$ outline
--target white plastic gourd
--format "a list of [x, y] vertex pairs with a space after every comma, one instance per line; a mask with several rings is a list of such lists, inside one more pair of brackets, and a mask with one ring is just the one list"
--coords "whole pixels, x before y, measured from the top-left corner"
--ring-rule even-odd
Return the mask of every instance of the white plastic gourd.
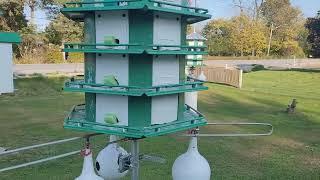
[[84, 157], [83, 167], [81, 175], [74, 180], [105, 180], [99, 176], [97, 176], [94, 170], [93, 162], [92, 153], [90, 149], [85, 149], [85, 153], [83, 154], [87, 154]]
[[[126, 155], [129, 153], [121, 147], [116, 143], [112, 144], [110, 144], [105, 148], [101, 151], [99, 153], [96, 160], [96, 169], [99, 175], [105, 179], [106, 180], [116, 180], [121, 178], [125, 176], [128, 172], [129, 171], [126, 171], [122, 173], [119, 172], [119, 168], [118, 159], [120, 155]], [[117, 140], [117, 136], [110, 136], [110, 142]]]
[[177, 158], [173, 165], [172, 172], [173, 180], [210, 180], [211, 172], [211, 170], [209, 164], [205, 158], [198, 152], [197, 143], [197, 137], [191, 137], [190, 143], [189, 146], [188, 151]]

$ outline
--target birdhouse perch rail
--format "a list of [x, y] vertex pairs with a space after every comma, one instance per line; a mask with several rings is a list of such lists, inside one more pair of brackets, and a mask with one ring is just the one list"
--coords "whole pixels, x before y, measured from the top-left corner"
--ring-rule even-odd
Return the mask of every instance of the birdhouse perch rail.
[[207, 126], [248, 126], [260, 126], [268, 127], [270, 130], [268, 132], [264, 133], [233, 133], [217, 134], [211, 133], [213, 134], [203, 134], [199, 133], [199, 129], [195, 130], [193, 130], [197, 133], [191, 134], [186, 134], [182, 136], [194, 137], [192, 136], [203, 137], [243, 137], [262, 136], [269, 136], [273, 134], [274, 129], [272, 125], [268, 123], [238, 123], [232, 122], [234, 123], [207, 123]]
[[148, 87], [128, 86], [117, 85], [119, 86], [94, 83], [86, 83], [82, 78], [81, 80], [77, 79], [78, 80], [69, 81], [65, 83], [64, 91], [73, 92], [87, 92], [105, 94], [114, 94], [130, 96], [144, 96], [142, 95], [151, 96], [157, 96], [167, 94], [173, 94], [186, 92], [197, 91], [207, 90], [208, 88], [204, 86], [204, 82], [200, 81], [190, 81], [188, 80], [182, 83], [178, 84], [171, 84]]

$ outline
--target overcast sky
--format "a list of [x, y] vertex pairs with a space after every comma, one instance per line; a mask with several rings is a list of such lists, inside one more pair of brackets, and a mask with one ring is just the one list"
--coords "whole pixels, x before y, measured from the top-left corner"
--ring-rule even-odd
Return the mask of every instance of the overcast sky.
[[[199, 4], [199, 7], [206, 8], [210, 9], [210, 13], [212, 16], [212, 18], [227, 18], [238, 14], [238, 9], [233, 6], [232, 3], [233, 0], [198, 0]], [[314, 17], [316, 14], [319, 9], [320, 11], [320, 0], [291, 0], [294, 6], [295, 6], [299, 7], [302, 11], [305, 17]], [[46, 27], [49, 22], [46, 18], [46, 14], [42, 11], [38, 11], [37, 13], [36, 11], [36, 21], [40, 30], [42, 30]], [[30, 15], [27, 9], [26, 14], [27, 18], [30, 18]]]

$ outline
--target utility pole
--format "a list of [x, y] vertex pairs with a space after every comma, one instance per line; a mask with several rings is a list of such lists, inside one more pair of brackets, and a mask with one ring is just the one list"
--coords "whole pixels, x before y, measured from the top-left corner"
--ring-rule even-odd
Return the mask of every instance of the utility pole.
[[132, 142], [132, 151], [131, 149], [132, 157], [132, 165], [131, 163], [132, 167], [131, 167], [132, 169], [132, 175], [131, 180], [139, 180], [139, 143], [137, 139], [134, 139]]

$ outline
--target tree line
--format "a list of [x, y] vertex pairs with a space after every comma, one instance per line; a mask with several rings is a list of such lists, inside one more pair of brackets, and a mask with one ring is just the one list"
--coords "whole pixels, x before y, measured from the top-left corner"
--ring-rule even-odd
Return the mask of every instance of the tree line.
[[[300, 9], [292, 5], [289, 0], [233, 0], [234, 4], [239, 10], [239, 15], [228, 19], [215, 19], [208, 22], [203, 29], [202, 33], [207, 39], [208, 50], [211, 56], [218, 56], [298, 56], [296, 57], [311, 55], [314, 57], [320, 57], [320, 12], [313, 18], [304, 19]], [[16, 63], [59, 63], [64, 62], [61, 52], [61, 46], [66, 42], [78, 42], [83, 40], [83, 24], [69, 20], [58, 11], [67, 0], [0, 0], [0, 9], [3, 15], [0, 18], [0, 31], [8, 31], [19, 32], [22, 36], [23, 41], [19, 46], [15, 47]], [[44, 31], [39, 32], [37, 29], [35, 13], [39, 9], [45, 12], [51, 21]], [[69, 61], [74, 62], [78, 62], [83, 60], [83, 55], [80, 53], [71, 53]], [[24, 13], [25, 8], [30, 9], [30, 16], [28, 21]]]
[[302, 14], [301, 10], [291, 4], [290, 0], [234, 0], [234, 5], [239, 8], [240, 14], [229, 19], [215, 19], [206, 24], [202, 32], [202, 33], [207, 39], [209, 54], [213, 56], [261, 56], [288, 57], [292, 56], [301, 57], [309, 56], [319, 57], [319, 37], [319, 14], [314, 18], [305, 19]]
[[[63, 4], [69, 0], [9, 0], [11, 1], [4, 0], [0, 0], [0, 10], [2, 11], [2, 15], [0, 18], [0, 31], [6, 31], [19, 32], [22, 37], [22, 43], [14, 48], [16, 56], [15, 63], [63, 63], [64, 59], [61, 52], [61, 47], [64, 42], [71, 42], [69, 41], [78, 42], [83, 40], [83, 25], [80, 23], [72, 21], [62, 15], [59, 11]], [[44, 19], [46, 17], [36, 17], [35, 14], [36, 10], [41, 10], [45, 12], [50, 21], [49, 25], [45, 29], [44, 31], [39, 32], [36, 23], [36, 19], [40, 18]], [[73, 53], [68, 57], [70, 57], [69, 61], [74, 62], [81, 62], [84, 56], [80, 53]], [[28, 21], [24, 13], [25, 8], [28, 8], [30, 12], [30, 16]]]

